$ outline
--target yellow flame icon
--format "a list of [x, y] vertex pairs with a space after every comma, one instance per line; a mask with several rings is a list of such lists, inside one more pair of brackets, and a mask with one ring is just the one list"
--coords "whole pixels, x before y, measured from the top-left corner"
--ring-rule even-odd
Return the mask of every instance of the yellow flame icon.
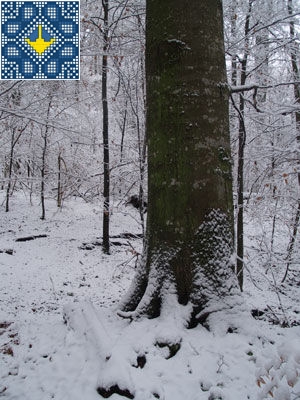
[[55, 42], [55, 38], [51, 38], [48, 42], [43, 39], [42, 36], [42, 25], [38, 25], [38, 38], [34, 41], [32, 41], [28, 38], [25, 39], [25, 40], [38, 54], [42, 54], [51, 44]]

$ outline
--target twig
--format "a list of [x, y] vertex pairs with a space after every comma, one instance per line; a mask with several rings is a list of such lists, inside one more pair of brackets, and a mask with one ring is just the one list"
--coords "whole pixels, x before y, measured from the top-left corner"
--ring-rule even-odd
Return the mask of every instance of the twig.
[[55, 289], [53, 280], [50, 274], [49, 277], [51, 282], [54, 295], [56, 301], [58, 301], [58, 297], [56, 292]]

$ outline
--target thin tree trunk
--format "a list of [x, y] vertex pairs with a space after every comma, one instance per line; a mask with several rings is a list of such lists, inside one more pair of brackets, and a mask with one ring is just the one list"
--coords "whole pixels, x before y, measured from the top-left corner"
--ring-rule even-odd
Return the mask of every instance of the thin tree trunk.
[[9, 161], [8, 174], [8, 182], [6, 192], [6, 204], [5, 211], [8, 212], [9, 212], [9, 202], [11, 186], [11, 182], [13, 165], [14, 152], [15, 142], [14, 138], [15, 136], [15, 129], [13, 129], [12, 134], [11, 141], [11, 145]]
[[[246, 141], [246, 133], [244, 117], [245, 102], [243, 93], [239, 95], [239, 124], [238, 147], [238, 160], [237, 183], [237, 208], [238, 206], [237, 215], [237, 254], [236, 271], [240, 288], [243, 290], [243, 275], [244, 239], [244, 153]], [[249, 6], [246, 18], [244, 35], [245, 33], [245, 46], [244, 55], [241, 64], [241, 70], [240, 85], [245, 85], [247, 76], [247, 69], [249, 40], [250, 20], [253, 0], [249, 0]]]
[[108, 39], [108, 14], [109, 10], [108, 5], [108, 0], [102, 0], [102, 2], [104, 13], [104, 33], [103, 37], [104, 43], [103, 49], [102, 64], [102, 100], [103, 122], [103, 141], [104, 185], [103, 195], [104, 199], [103, 208], [103, 251], [106, 255], [110, 253], [109, 229], [110, 217], [110, 181], [109, 158], [109, 146], [108, 129], [109, 129], [108, 114], [107, 82], [108, 60], [107, 52], [109, 46]]
[[47, 133], [48, 127], [46, 127], [46, 131], [44, 135], [43, 136], [43, 147], [42, 156], [41, 175], [41, 204], [42, 210], [41, 219], [44, 220], [45, 220], [45, 175], [46, 161], [47, 141]]
[[[29, 195], [30, 205], [33, 205], [32, 199], [33, 193], [33, 187], [34, 171], [35, 167], [34, 166], [34, 151], [29, 157], [27, 161], [27, 172], [29, 191]], [[29, 138], [29, 148], [32, 148], [32, 143], [33, 135], [32, 131], [30, 131]]]
[[300, 219], [300, 200], [298, 203], [298, 207], [296, 213], [294, 222], [293, 226], [293, 230], [288, 247], [287, 255], [286, 259], [287, 261], [286, 270], [284, 276], [282, 280], [282, 284], [286, 280], [290, 267], [292, 261], [292, 257], [296, 240], [299, 225]]
[[57, 179], [58, 177], [57, 184], [57, 207], [60, 208], [62, 204], [62, 195], [61, 178], [61, 154], [59, 150], [58, 159], [58, 174]]
[[[295, 217], [293, 225], [293, 230], [288, 247], [287, 256], [287, 261], [286, 270], [283, 278], [282, 283], [286, 280], [290, 267], [291, 262], [297, 235], [298, 233], [300, 218], [300, 198], [298, 198], [298, 203]], [[297, 47], [294, 22], [291, 18], [289, 25], [290, 27], [290, 36], [292, 41], [291, 60], [293, 74], [296, 81], [300, 81], [300, 74], [298, 66], [297, 53], [298, 48]], [[295, 116], [296, 130], [297, 134], [296, 138], [298, 149], [300, 146], [300, 113], [298, 110]], [[294, 85], [294, 94], [296, 103], [300, 106], [300, 84], [298, 83]], [[293, 0], [288, 0], [288, 12], [290, 16], [293, 15]], [[298, 169], [297, 176], [299, 189], [300, 187], [300, 160], [298, 160]]]
[[[233, 41], [235, 42], [236, 38], [236, 34], [237, 26], [236, 28], [237, 12], [237, 0], [233, 0], [230, 5], [230, 11], [231, 31], [231, 36]], [[237, 83], [237, 75], [238, 57], [236, 53], [236, 48], [233, 49], [233, 53], [231, 56], [231, 85], [236, 87]]]
[[[41, 207], [42, 209], [41, 220], [45, 220], [46, 209], [45, 208], [45, 186], [46, 166], [46, 159], [48, 140], [49, 126], [47, 125], [46, 124], [45, 131], [42, 137], [43, 139], [42, 159], [41, 172]], [[47, 121], [48, 121], [50, 113], [52, 98], [50, 98], [47, 111]]]
[[14, 151], [15, 147], [27, 125], [25, 127], [21, 129], [16, 138], [15, 134], [16, 128], [13, 128], [12, 132], [11, 143], [8, 171], [8, 183], [6, 193], [5, 211], [8, 212], [9, 210], [9, 201], [11, 193], [12, 181], [13, 166], [14, 160]]
[[30, 205], [32, 205], [33, 185], [34, 170], [34, 166], [32, 160], [29, 159], [27, 162], [27, 169], [28, 181], [28, 185], [30, 189], [29, 196], [30, 201]]
[[126, 98], [125, 106], [125, 110], [123, 120], [121, 131], [121, 136], [120, 153], [120, 161], [121, 163], [123, 159], [123, 155], [124, 141], [126, 128], [127, 118], [127, 100]]

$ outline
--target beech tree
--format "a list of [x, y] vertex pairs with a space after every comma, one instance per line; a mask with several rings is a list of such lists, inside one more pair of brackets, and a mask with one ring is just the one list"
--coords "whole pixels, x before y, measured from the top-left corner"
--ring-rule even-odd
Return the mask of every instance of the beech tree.
[[226, 78], [223, 38], [222, 2], [218, 0], [163, 0], [148, 0], [146, 12], [146, 64], [147, 108], [146, 127], [148, 142], [148, 217], [144, 255], [134, 282], [122, 305], [121, 316], [134, 318], [144, 315], [154, 318], [160, 314], [169, 296], [176, 294], [180, 304], [192, 304], [190, 327], [204, 319], [206, 314], [203, 310], [210, 300], [214, 299], [218, 301], [238, 286], [232, 269], [233, 237], [233, 215], [231, 165], [228, 114], [228, 95], [222, 88]]

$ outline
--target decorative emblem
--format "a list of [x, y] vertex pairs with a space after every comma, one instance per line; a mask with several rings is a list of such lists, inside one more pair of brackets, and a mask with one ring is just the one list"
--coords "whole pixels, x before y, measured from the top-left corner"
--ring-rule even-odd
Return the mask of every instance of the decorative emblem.
[[67, 1], [1, 1], [1, 75], [1, 79], [79, 79], [79, 0]]
[[54, 41], [55, 43], [55, 38], [50, 39], [50, 41], [45, 41], [42, 37], [42, 25], [38, 25], [38, 37], [35, 41], [31, 41], [30, 38], [26, 38], [25, 40], [29, 45], [33, 47], [33, 48], [38, 54], [42, 54]]

